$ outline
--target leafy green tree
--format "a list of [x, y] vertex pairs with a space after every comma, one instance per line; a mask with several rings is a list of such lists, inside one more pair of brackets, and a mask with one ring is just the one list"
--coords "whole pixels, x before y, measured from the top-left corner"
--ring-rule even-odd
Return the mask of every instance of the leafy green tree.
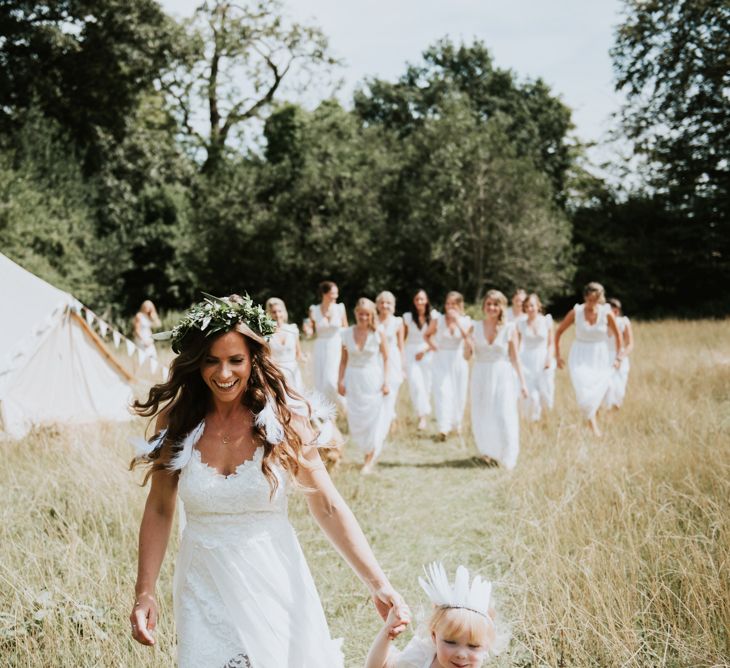
[[[202, 4], [184, 25], [187, 36], [186, 47], [180, 50], [176, 65], [162, 80], [162, 85], [178, 112], [181, 125], [195, 149], [205, 152], [204, 172], [214, 172], [224, 157], [228, 142], [250, 120], [259, 118], [270, 109], [284, 81], [295, 75], [303, 77], [317, 69], [335, 62], [328, 52], [327, 39], [318, 28], [289, 21], [284, 17], [282, 0], [257, 0], [251, 3], [234, 3], [227, 0], [216, 0]], [[201, 109], [205, 107], [205, 123], [198, 120]]]
[[128, 118], [136, 110], [140, 95], [149, 90], [168, 62], [171, 45], [172, 24], [155, 0], [59, 0], [49, 1], [7, 0], [0, 4], [0, 125], [8, 132], [23, 122], [23, 115], [32, 107], [38, 108], [68, 131], [78, 147], [83, 150], [87, 167], [94, 171], [104, 156], [98, 141], [106, 135], [115, 141], [122, 141], [128, 130]]

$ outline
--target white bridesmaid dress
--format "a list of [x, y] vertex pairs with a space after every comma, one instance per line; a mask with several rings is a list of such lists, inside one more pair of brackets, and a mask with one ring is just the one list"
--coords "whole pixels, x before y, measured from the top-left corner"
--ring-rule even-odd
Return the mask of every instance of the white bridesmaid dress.
[[342, 324], [345, 313], [344, 304], [337, 303], [330, 306], [330, 317], [326, 318], [322, 313], [320, 305], [311, 305], [310, 310], [311, 316], [316, 329], [316, 336], [313, 353], [314, 361], [314, 388], [332, 402], [343, 404], [343, 400], [337, 391], [337, 387], [342, 345]]
[[[437, 349], [434, 354], [432, 369], [432, 383], [435, 414], [439, 432], [445, 434], [453, 430], [460, 431], [466, 404], [468, 389], [468, 364], [464, 357], [464, 340], [458, 328], [452, 333], [448, 327], [444, 315], [439, 315], [437, 319], [436, 332], [434, 338]], [[467, 316], [460, 316], [460, 327], [467, 333], [471, 327], [473, 321]]]
[[576, 337], [570, 351], [568, 362], [569, 373], [580, 411], [585, 419], [591, 419], [597, 412], [608, 392], [612, 368], [609, 361], [607, 340], [608, 332], [608, 315], [611, 306], [607, 304], [599, 305], [596, 323], [592, 325], [586, 321], [584, 313], [584, 304], [579, 304], [574, 306]]
[[[624, 357], [618, 369], [613, 366], [617, 354], [615, 341], [614, 337], [609, 330], [608, 335], [608, 361], [611, 369], [609, 387], [604, 400], [604, 404], [607, 408], [620, 407], [623, 402], [625, 397], [630, 367], [629, 356]], [[620, 335], [622, 342], [626, 328], [630, 321], [627, 316], [621, 316], [615, 319]]]
[[203, 433], [204, 421], [188, 438], [194, 446], [185, 450], [187, 461], [182, 462], [177, 494], [184, 503], [186, 519], [175, 567], [174, 584], [174, 604], [178, 641], [177, 665], [181, 668], [231, 668], [235, 667], [274, 668], [343, 668], [344, 661], [339, 642], [331, 638], [317, 591], [294, 530], [287, 517], [287, 474], [276, 465], [272, 468], [280, 484], [272, 498], [271, 488], [261, 469], [263, 446], [257, 449], [252, 459], [241, 464], [232, 475], [225, 476], [202, 461], [195, 444]]
[[269, 345], [271, 350], [271, 357], [284, 374], [287, 381], [294, 390], [300, 394], [304, 393], [304, 386], [301, 372], [298, 361], [296, 357], [297, 343], [299, 340], [299, 330], [296, 324], [285, 323], [279, 327], [277, 331], [272, 335], [269, 341]]
[[552, 410], [554, 403], [556, 361], [552, 359], [549, 368], [545, 370], [545, 363], [549, 353], [548, 348], [549, 336], [553, 326], [553, 316], [538, 314], [533, 324], [529, 326], [527, 318], [522, 319], [517, 322], [517, 327], [521, 336], [520, 351], [520, 356], [528, 397], [520, 399], [520, 408], [524, 417], [532, 421], [540, 421], [543, 409]]
[[350, 440], [365, 454], [373, 453], [377, 457], [380, 453], [389, 430], [391, 421], [390, 409], [386, 397], [382, 392], [384, 380], [382, 357], [380, 353], [381, 335], [379, 331], [370, 331], [361, 349], [355, 342], [354, 325], [344, 331], [343, 344], [347, 348], [348, 358], [344, 381], [348, 406], [347, 417]]
[[[423, 337], [429, 325], [425, 322], [423, 327], [419, 327], [413, 316], [409, 311], [403, 315], [403, 320], [408, 329], [404, 348], [404, 352], [409, 393], [414, 411], [419, 418], [430, 415], [431, 409], [432, 369], [433, 355]], [[432, 320], [439, 317], [438, 311], [432, 310], [431, 315]], [[421, 352], [425, 353], [420, 360], [416, 360], [416, 355]]]
[[493, 342], [489, 343], [484, 335], [483, 322], [475, 322], [474, 335], [475, 349], [471, 380], [471, 411], [472, 431], [477, 448], [481, 454], [496, 460], [507, 469], [515, 468], [519, 451], [519, 425], [517, 375], [509, 357], [509, 342], [515, 331], [515, 323], [506, 323], [500, 327]]
[[398, 346], [398, 339], [397, 334], [399, 330], [403, 325], [403, 318], [396, 316], [390, 316], [387, 320], [379, 323], [378, 328], [385, 341], [388, 354], [388, 373], [387, 378], [390, 392], [386, 397], [386, 401], [391, 417], [391, 422], [396, 416], [396, 409], [398, 394], [401, 386], [404, 380], [403, 363], [403, 354]]

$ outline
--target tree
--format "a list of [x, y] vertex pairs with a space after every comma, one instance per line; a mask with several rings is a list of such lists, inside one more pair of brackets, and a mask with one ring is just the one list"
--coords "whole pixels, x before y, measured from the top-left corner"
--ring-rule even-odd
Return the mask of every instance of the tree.
[[[665, 220], [675, 228], [672, 235], [681, 245], [667, 251], [680, 253], [682, 262], [676, 262], [679, 273], [672, 275], [678, 286], [672, 297], [676, 303], [695, 303], [704, 296], [706, 285], [727, 285], [730, 280], [730, 101], [730, 5], [726, 2], [711, 2], [706, 0], [626, 0], [625, 19], [616, 32], [616, 44], [612, 51], [618, 89], [627, 92], [628, 102], [623, 112], [623, 125], [638, 152], [646, 157], [651, 171], [649, 186]], [[730, 312], [730, 300], [726, 300], [720, 312]]]
[[417, 155], [424, 161], [417, 188], [411, 194], [412, 215], [431, 242], [431, 262], [446, 285], [456, 285], [471, 299], [479, 301], [486, 287], [500, 287], [507, 291], [519, 285], [538, 290], [546, 300], [561, 292], [572, 277], [574, 269], [570, 247], [571, 229], [567, 217], [553, 202], [549, 179], [527, 158], [521, 156], [509, 137], [511, 119], [497, 113], [485, 122], [475, 117], [468, 100], [461, 95], [442, 102], [442, 112], [439, 118], [428, 119], [421, 130], [412, 136]]
[[[310, 73], [316, 68], [336, 63], [328, 54], [327, 39], [318, 28], [287, 21], [282, 14], [281, 0], [258, 0], [252, 3], [238, 4], [224, 0], [203, 3], [184, 26], [188, 36], [187, 45], [181, 52], [177, 65], [161, 80], [164, 89], [179, 112], [181, 125], [196, 149], [203, 149], [205, 153], [204, 171], [214, 171], [223, 158], [228, 140], [248, 121], [259, 117], [270, 108], [285, 79]], [[207, 108], [205, 128], [195, 120], [201, 104]]]
[[155, 0], [58, 0], [51, 2], [36, 2], [24, 0], [8, 0], [0, 4], [0, 125], [7, 133], [22, 124], [24, 115], [32, 106], [59, 123], [83, 153], [88, 171], [95, 171], [104, 157], [98, 141], [106, 135], [114, 141], [122, 141], [128, 130], [128, 117], [133, 115], [141, 95], [149, 90], [167, 63], [171, 45], [171, 23]]
[[567, 134], [572, 128], [570, 111], [550, 90], [542, 80], [519, 82], [512, 71], [496, 68], [484, 43], [476, 40], [472, 45], [455, 45], [445, 38], [423, 52], [423, 63], [411, 65], [395, 84], [377, 79], [368, 80], [363, 88], [355, 92], [355, 109], [365, 123], [383, 125], [395, 131], [402, 137], [412, 133], [428, 119], [440, 115], [444, 103], [455, 94], [460, 94], [469, 100], [476, 116], [484, 122], [499, 112], [510, 121], [506, 129], [520, 157], [528, 157], [550, 180], [557, 203], [564, 203], [566, 173], [572, 162], [572, 149]]

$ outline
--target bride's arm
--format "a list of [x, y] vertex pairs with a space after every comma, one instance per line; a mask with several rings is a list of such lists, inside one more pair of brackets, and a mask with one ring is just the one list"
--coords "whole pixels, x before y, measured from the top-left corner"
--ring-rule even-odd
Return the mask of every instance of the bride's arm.
[[[367, 540], [354, 515], [333, 484], [315, 446], [305, 446], [304, 456], [307, 466], [302, 466], [298, 475], [298, 480], [306, 490], [306, 499], [310, 512], [327, 537], [370, 591], [379, 614], [385, 619], [391, 607], [395, 606], [397, 615], [404, 627], [409, 617], [408, 609], [402, 598], [392, 587], [377, 561]], [[299, 423], [298, 429], [305, 443], [312, 443], [315, 435], [308, 426], [303, 425], [304, 420], [295, 420]]]

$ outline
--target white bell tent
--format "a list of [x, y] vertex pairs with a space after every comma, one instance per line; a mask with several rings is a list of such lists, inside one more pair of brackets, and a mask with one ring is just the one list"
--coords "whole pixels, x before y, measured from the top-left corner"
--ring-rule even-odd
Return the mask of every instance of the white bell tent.
[[[0, 252], [0, 397], [0, 433], [13, 438], [22, 438], [33, 425], [90, 423], [98, 420], [123, 421], [131, 419], [130, 405], [133, 385], [138, 379], [110, 353], [92, 326], [98, 319], [71, 295], [56, 288], [21, 267]], [[103, 336], [111, 331], [116, 346], [124, 339], [129, 356], [142, 352], [127, 340], [102, 321], [97, 321]]]

